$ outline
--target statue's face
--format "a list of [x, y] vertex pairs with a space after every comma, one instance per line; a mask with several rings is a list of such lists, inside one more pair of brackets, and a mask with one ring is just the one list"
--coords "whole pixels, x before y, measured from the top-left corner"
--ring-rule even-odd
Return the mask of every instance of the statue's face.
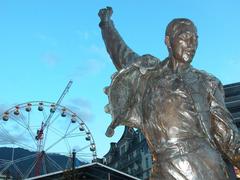
[[195, 54], [196, 48], [197, 50], [198, 41], [196, 32], [193, 26], [184, 26], [174, 35], [176, 36], [172, 37], [170, 41], [172, 53], [173, 57], [178, 61], [182, 63], [191, 63]]

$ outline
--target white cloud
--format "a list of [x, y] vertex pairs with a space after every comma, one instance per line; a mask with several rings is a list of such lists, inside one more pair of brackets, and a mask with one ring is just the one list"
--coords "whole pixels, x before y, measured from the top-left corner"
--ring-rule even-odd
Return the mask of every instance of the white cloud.
[[89, 101], [85, 100], [81, 98], [77, 98], [73, 99], [69, 101], [69, 105], [65, 106], [75, 113], [85, 122], [85, 121], [89, 121], [93, 119], [94, 117], [92, 111], [92, 107]]
[[89, 108], [91, 108], [90, 102], [81, 98], [74, 98], [76, 99], [71, 99], [70, 102], [75, 105], [81, 106]]
[[236, 66], [239, 65], [240, 65], [240, 59], [235, 59], [237, 58], [229, 60], [229, 64], [232, 65]]
[[76, 31], [77, 35], [81, 38], [79, 39], [88, 40], [89, 40], [90, 34], [89, 32], [85, 31], [84, 32], [78, 30]]
[[110, 58], [105, 47], [103, 46], [99, 46], [95, 44], [92, 44], [88, 49], [87, 51], [92, 54], [96, 55], [102, 59], [104, 59], [104, 62], [108, 62], [110, 63], [112, 62], [108, 59]]
[[71, 78], [79, 78], [85, 76], [83, 77], [88, 76], [95, 76], [102, 72], [106, 66], [105, 62], [104, 62], [100, 60], [94, 59], [90, 59], [81, 64], [77, 67], [76, 67], [74, 71], [71, 75]]
[[102, 47], [92, 44], [89, 49], [90, 51], [97, 54], [102, 54], [100, 55], [105, 54], [106, 49], [103, 47]]
[[56, 65], [57, 65], [57, 64], [59, 61], [59, 59], [55, 54], [51, 53], [47, 53], [43, 54], [43, 55], [41, 59], [44, 64], [50, 67], [52, 67]]
[[87, 65], [87, 69], [85, 70], [89, 70], [87, 71], [93, 74], [97, 74], [102, 71], [105, 66], [105, 63], [100, 60], [93, 59], [89, 59], [91, 60], [88, 60], [87, 64], [85, 65]]
[[77, 30], [76, 29], [75, 34], [77, 34], [78, 37], [83, 40], [88, 41], [91, 39], [94, 39], [98, 34], [97, 35], [96, 31], [86, 30]]
[[81, 49], [86, 52], [90, 54], [96, 55], [101, 58], [104, 59], [106, 59], [106, 57], [109, 57], [105, 47], [102, 43], [102, 39], [100, 44], [98, 41], [95, 40], [99, 38], [99, 33], [96, 32], [98, 31], [83, 31], [77, 30], [76, 33], [78, 37], [81, 40], [78, 40], [80, 44]]
[[44, 43], [49, 46], [49, 45], [53, 47], [56, 47], [58, 43], [57, 44], [57, 40], [52, 37], [49, 36], [43, 33], [36, 33], [35, 35], [36, 39], [40, 40], [39, 41]]

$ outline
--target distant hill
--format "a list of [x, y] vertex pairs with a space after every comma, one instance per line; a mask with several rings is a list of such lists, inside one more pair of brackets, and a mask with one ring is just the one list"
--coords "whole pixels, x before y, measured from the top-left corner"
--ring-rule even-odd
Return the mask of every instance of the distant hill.
[[[18, 168], [24, 176], [32, 167], [32, 170], [29, 176], [34, 176], [37, 172], [38, 171], [41, 175], [44, 171], [44, 173], [49, 173], [57, 171], [59, 171], [59, 167], [63, 170], [67, 168], [70, 168], [71, 164], [71, 160], [66, 156], [58, 154], [48, 154], [43, 157], [45, 157], [42, 165], [38, 163], [39, 167], [45, 166], [47, 168], [37, 168], [40, 170], [36, 170], [36, 165], [33, 167], [36, 161], [36, 152], [32, 152], [21, 148], [17, 148], [1, 147], [0, 150], [0, 173], [5, 167], [9, 166], [8, 170], [5, 171], [1, 174], [7, 174], [17, 179], [20, 179], [17, 177], [21, 177], [20, 174], [17, 169]], [[7, 163], [7, 160], [11, 161], [12, 159], [12, 152], [14, 149], [14, 153], [15, 167], [9, 163]], [[78, 166], [87, 163], [83, 162], [82, 162], [77, 159], [75, 165]]]

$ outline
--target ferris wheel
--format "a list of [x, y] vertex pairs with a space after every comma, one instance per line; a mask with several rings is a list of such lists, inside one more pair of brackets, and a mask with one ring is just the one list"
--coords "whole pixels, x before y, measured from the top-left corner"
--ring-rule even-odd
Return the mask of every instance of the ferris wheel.
[[41, 101], [33, 101], [25, 103], [19, 104], [9, 109], [2, 114], [0, 122], [0, 174], [19, 179], [23, 179], [54, 172], [71, 168], [73, 160], [72, 159], [72, 155], [76, 156], [75, 162], [75, 166], [79, 166], [96, 160], [97, 156], [95, 143], [92, 134], [87, 126], [79, 116], [68, 108], [59, 104], [60, 100], [56, 103]]

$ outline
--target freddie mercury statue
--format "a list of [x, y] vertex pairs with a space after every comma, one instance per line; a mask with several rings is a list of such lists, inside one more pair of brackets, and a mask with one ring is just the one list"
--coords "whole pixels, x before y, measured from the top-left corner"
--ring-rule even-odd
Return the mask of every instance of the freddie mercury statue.
[[170, 22], [167, 27], [165, 37], [165, 43], [169, 51], [169, 55], [165, 60], [161, 61], [157, 58], [150, 55], [146, 55], [140, 56], [127, 46], [117, 31], [111, 19], [112, 12], [112, 8], [109, 7], [99, 10], [99, 16], [101, 20], [99, 25], [101, 29], [103, 39], [107, 50], [114, 64], [118, 71], [112, 77], [111, 85], [104, 90], [110, 101], [105, 110], [112, 115], [112, 122], [108, 128], [106, 135], [110, 137], [114, 134], [114, 128], [120, 125], [125, 125], [131, 127], [139, 128], [146, 138], [151, 153], [153, 158], [153, 165], [150, 180], [170, 180], [174, 179], [181, 180], [208, 180], [212, 179], [221, 180], [229, 179], [229, 175], [223, 158], [227, 158], [236, 166], [240, 169], [240, 136], [237, 127], [233, 124], [233, 120], [231, 115], [225, 107], [223, 86], [219, 80], [213, 76], [205, 72], [193, 68], [190, 64], [193, 58], [198, 45], [197, 29], [191, 20], [187, 19], [175, 19]]

